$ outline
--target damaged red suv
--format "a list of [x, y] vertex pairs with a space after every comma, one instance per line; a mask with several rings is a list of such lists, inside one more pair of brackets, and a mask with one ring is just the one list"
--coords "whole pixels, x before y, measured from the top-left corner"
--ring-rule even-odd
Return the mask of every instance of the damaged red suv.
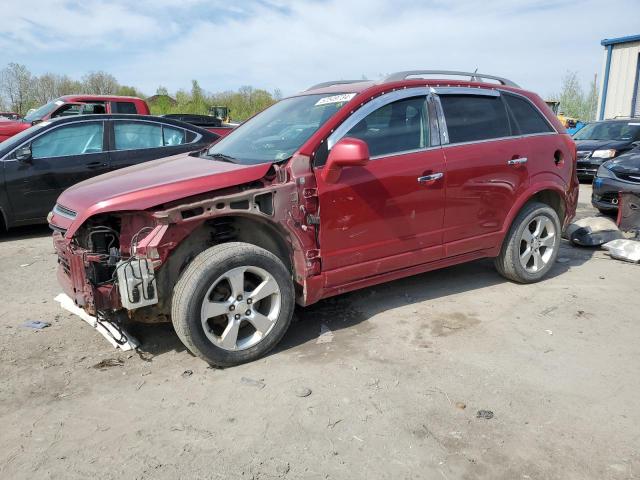
[[[229, 366], [256, 359], [278, 344], [289, 326], [295, 304], [305, 306], [331, 296], [407, 276], [481, 258], [494, 258], [497, 270], [508, 279], [522, 283], [537, 282], [549, 272], [558, 254], [561, 231], [575, 213], [578, 190], [575, 144], [541, 98], [502, 78], [461, 72], [408, 71], [395, 74], [380, 82], [338, 81], [320, 84], [282, 101], [260, 113], [205, 151], [170, 157], [99, 176], [66, 190], [49, 216], [59, 263], [58, 276], [66, 294], [81, 308], [102, 318], [114, 318], [124, 312], [135, 322], [171, 321], [184, 344], [195, 354], [216, 366]], [[470, 80], [442, 79], [468, 75]]]

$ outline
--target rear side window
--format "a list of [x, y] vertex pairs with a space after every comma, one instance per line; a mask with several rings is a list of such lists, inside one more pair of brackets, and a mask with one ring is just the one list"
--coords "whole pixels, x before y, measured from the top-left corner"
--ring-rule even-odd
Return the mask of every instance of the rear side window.
[[522, 98], [513, 95], [505, 94], [504, 98], [509, 108], [513, 114], [518, 125], [521, 134], [531, 134], [552, 132], [551, 128], [540, 112], [528, 101]]
[[144, 149], [162, 147], [163, 143], [162, 127], [158, 124], [138, 122], [123, 122], [114, 122], [115, 149], [118, 150]]
[[450, 143], [459, 143], [506, 137], [510, 135], [510, 128], [505, 107], [500, 97], [496, 97], [469, 95], [442, 95], [440, 99], [445, 117]]
[[424, 148], [429, 145], [428, 132], [426, 125], [427, 116], [425, 105], [425, 97], [415, 97], [397, 101], [381, 107], [371, 113], [353, 127], [345, 136], [360, 139], [366, 142], [372, 157], [409, 151]]
[[137, 114], [137, 110], [135, 104], [132, 102], [112, 102], [112, 113], [131, 114]]

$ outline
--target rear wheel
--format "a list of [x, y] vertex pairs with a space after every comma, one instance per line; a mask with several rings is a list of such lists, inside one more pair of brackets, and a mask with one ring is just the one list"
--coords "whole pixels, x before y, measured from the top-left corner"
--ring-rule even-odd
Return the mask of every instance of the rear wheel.
[[523, 208], [514, 221], [505, 240], [500, 254], [495, 260], [495, 265], [498, 271], [505, 277], [513, 281], [521, 283], [530, 283], [538, 281], [544, 277], [552, 267], [557, 257], [560, 245], [560, 223], [557, 213], [546, 204], [535, 202], [528, 204]]
[[172, 306], [172, 322], [179, 337], [189, 350], [215, 366], [227, 367], [257, 359], [273, 348], [282, 338], [290, 323], [294, 307], [294, 291], [290, 273], [280, 259], [268, 251], [250, 244], [235, 242], [215, 246], [198, 255], [185, 271], [175, 287]]

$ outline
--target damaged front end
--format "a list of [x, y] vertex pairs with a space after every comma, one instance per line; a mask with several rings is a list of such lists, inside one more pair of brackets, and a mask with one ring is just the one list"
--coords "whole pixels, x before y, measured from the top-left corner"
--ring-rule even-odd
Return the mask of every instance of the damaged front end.
[[291, 270], [298, 296], [298, 303], [305, 304], [316, 300], [308, 296], [307, 279], [320, 273], [320, 261], [317, 246], [317, 202], [315, 180], [308, 165], [309, 159], [303, 156], [292, 159], [285, 169], [274, 164], [262, 180], [169, 202], [147, 210], [102, 213], [89, 217], [73, 232], [69, 229], [74, 220], [74, 211], [61, 205], [56, 206], [50, 218], [54, 244], [58, 257], [58, 279], [65, 292], [77, 306], [93, 316], [116, 317], [124, 313], [132, 320], [147, 323], [165, 322], [170, 320], [173, 289], [182, 272], [197, 255], [213, 245], [233, 241], [248, 242], [264, 248], [279, 256]]

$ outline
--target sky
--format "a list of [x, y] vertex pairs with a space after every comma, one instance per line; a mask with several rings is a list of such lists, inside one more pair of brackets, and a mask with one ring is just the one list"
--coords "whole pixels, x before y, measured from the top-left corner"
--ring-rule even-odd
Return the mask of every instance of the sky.
[[193, 78], [208, 92], [234, 90], [245, 84], [289, 95], [325, 80], [369, 78], [375, 80], [398, 70], [435, 69], [474, 71], [506, 77], [544, 96], [560, 91], [562, 77], [569, 71], [576, 71], [585, 88], [596, 73], [601, 76], [604, 47], [599, 44], [601, 40], [640, 33], [640, 0], [511, 0], [296, 0], [110, 0], [3, 0], [0, 21], [0, 68], [11, 61], [24, 64], [35, 74], [54, 72], [77, 78], [90, 71], [103, 70], [113, 74], [123, 84], [135, 86], [151, 96], [161, 84], [171, 91], [189, 87]]

